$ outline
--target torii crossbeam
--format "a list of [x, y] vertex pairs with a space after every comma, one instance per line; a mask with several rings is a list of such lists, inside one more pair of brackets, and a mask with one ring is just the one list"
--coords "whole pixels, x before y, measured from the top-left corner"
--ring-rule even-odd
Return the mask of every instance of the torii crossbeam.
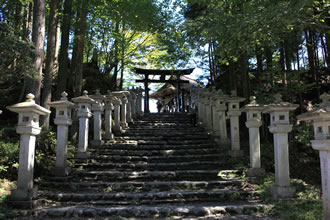
[[[170, 83], [176, 85], [179, 96], [180, 88], [180, 84], [183, 83], [189, 83], [189, 81], [187, 80], [180, 80], [180, 76], [183, 75], [190, 75], [193, 71], [194, 69], [172, 70], [161, 70], [145, 69], [135, 68], [136, 75], [137, 74], [139, 74], [144, 75], [144, 79], [140, 80], [136, 80], [137, 83], [144, 83], [145, 96], [144, 103], [144, 109], [146, 113], [150, 113], [149, 104], [149, 91], [148, 84], [151, 83]], [[160, 79], [159, 80], [149, 79], [149, 75], [159, 75]], [[166, 76], [176, 76], [177, 80], [166, 80]]]

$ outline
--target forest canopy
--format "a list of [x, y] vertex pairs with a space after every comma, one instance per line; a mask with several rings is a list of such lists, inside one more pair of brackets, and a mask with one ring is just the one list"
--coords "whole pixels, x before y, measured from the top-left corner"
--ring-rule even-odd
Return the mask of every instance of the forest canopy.
[[29, 92], [34, 93], [38, 102], [47, 108], [50, 101], [59, 98], [59, 94], [65, 90], [71, 97], [79, 95], [84, 88], [91, 92], [99, 88], [104, 94], [108, 90], [116, 90], [136, 86], [132, 81], [135, 67], [148, 68], [168, 69], [197, 67], [203, 70], [204, 77], [208, 79], [208, 86], [214, 86], [228, 93], [233, 90], [237, 90], [238, 94], [245, 97], [256, 94], [261, 102], [270, 102], [274, 93], [281, 92], [286, 100], [304, 105], [304, 100], [317, 97], [326, 90], [329, 82], [330, 46], [330, 5], [328, 1], [322, 0], [315, 1], [311, 0], [234, 0], [230, 1], [220, 0], [82, 0], [2, 0], [0, 4], [1, 41], [0, 89], [3, 94], [16, 94], [1, 104], [1, 108], [20, 100]]

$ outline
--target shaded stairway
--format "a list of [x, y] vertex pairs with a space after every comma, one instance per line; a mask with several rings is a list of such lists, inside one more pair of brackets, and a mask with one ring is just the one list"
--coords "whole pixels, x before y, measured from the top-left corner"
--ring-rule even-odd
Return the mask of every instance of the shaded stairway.
[[232, 170], [231, 159], [224, 150], [220, 150], [210, 136], [200, 127], [195, 127], [190, 124], [189, 116], [185, 114], [151, 114], [142, 119], [130, 124], [128, 130], [120, 136], [116, 136], [116, 141], [101, 147], [90, 147], [91, 157], [87, 160], [75, 160], [75, 171], [68, 181], [45, 180], [40, 183], [39, 190], [40, 198], [43, 198], [43, 207], [30, 211], [21, 211], [19, 215], [27, 217], [31, 216], [42, 219], [56, 218], [60, 219], [77, 218], [84, 219], [88, 218], [97, 219], [136, 218], [144, 219], [165, 218], [200, 218], [217, 217], [245, 219], [259, 219], [255, 214], [262, 215], [265, 205], [259, 203], [258, 195], [251, 186], [239, 178], [240, 170]]

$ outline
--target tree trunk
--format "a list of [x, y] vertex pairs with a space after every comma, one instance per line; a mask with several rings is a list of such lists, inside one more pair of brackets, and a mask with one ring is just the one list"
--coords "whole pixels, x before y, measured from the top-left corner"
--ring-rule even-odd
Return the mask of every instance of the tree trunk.
[[330, 34], [328, 33], [325, 34], [326, 40], [327, 55], [327, 65], [329, 69], [330, 67]]
[[83, 68], [83, 62], [84, 48], [87, 25], [87, 18], [88, 8], [86, 5], [82, 4], [79, 9], [77, 17], [77, 26], [75, 31], [74, 44], [74, 48], [72, 60], [72, 76], [73, 74], [75, 80], [74, 83], [74, 96], [78, 96], [80, 95], [82, 90]]
[[[118, 68], [119, 59], [118, 57], [119, 53], [118, 52], [119, 48], [118, 50], [118, 39], [115, 39], [114, 46], [114, 65], [113, 63], [114, 69], [114, 73], [111, 79], [112, 89], [112, 90], [116, 90], [117, 88], [117, 84]], [[119, 22], [116, 22], [115, 27], [115, 32], [118, 33], [119, 31]]]
[[36, 75], [33, 79], [31, 76], [27, 76], [26, 80], [26, 93], [33, 93], [35, 96], [36, 103], [40, 103], [40, 95], [42, 75], [42, 68], [44, 52], [45, 29], [45, 0], [34, 0], [33, 20], [32, 41], [38, 54], [35, 59], [34, 62]]
[[266, 69], [269, 74], [270, 78], [271, 85], [274, 86], [274, 81], [273, 64], [273, 56], [272, 58], [273, 53], [270, 47], [269, 46], [265, 46], [265, 50], [266, 64]]
[[[51, 0], [50, 3], [50, 10], [48, 27], [47, 44], [47, 49], [46, 62], [43, 87], [42, 98], [41, 104], [44, 108], [50, 109], [49, 103], [51, 102], [52, 82], [52, 79], [54, 74], [54, 70], [56, 46], [57, 30], [57, 10], [58, 0]], [[49, 115], [43, 117], [42, 123], [41, 123], [43, 127], [48, 128], [49, 128]]]
[[28, 2], [24, 9], [23, 22], [22, 35], [22, 39], [26, 41], [30, 38], [29, 37], [31, 30], [32, 22], [33, 4], [31, 1], [29, 4]]
[[248, 58], [247, 51], [245, 50], [243, 51], [242, 51], [240, 59], [240, 67], [241, 83], [242, 93], [243, 97], [244, 97], [248, 98], [250, 94], [249, 91], [249, 87], [248, 70]]
[[257, 67], [257, 71], [256, 78], [258, 82], [259, 80], [259, 79], [262, 73], [263, 69], [263, 62], [261, 49], [257, 44], [256, 47], [256, 51]]
[[57, 83], [56, 98], [57, 99], [59, 99], [62, 92], [66, 90], [68, 74], [69, 73], [68, 68], [68, 63], [69, 65], [68, 58], [69, 39], [70, 33], [71, 20], [72, 10], [72, 1], [74, 0], [65, 0], [64, 7], [63, 15], [63, 19], [61, 27], [62, 36], [61, 41], [60, 53], [59, 58], [59, 67]]
[[320, 91], [319, 93], [318, 82], [319, 84], [318, 79], [316, 71], [315, 60], [315, 55], [313, 43], [313, 32], [311, 31], [305, 31], [306, 44], [308, 57], [309, 66], [310, 72], [315, 83], [316, 83], [317, 87], [316, 91], [318, 100]]

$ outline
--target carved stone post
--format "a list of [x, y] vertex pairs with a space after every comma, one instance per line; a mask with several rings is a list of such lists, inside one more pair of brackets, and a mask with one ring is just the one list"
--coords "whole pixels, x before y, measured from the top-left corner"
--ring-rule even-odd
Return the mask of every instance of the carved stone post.
[[123, 130], [128, 128], [127, 119], [127, 115], [126, 117], [127, 112], [127, 108], [128, 100], [126, 96], [123, 92], [113, 92], [112, 94], [121, 100], [120, 113], [120, 124]]
[[231, 152], [230, 152], [233, 157], [238, 157], [243, 155], [243, 151], [240, 150], [240, 145], [239, 126], [239, 117], [241, 114], [240, 108], [239, 107], [239, 103], [244, 101], [245, 99], [246, 98], [239, 97], [237, 96], [236, 91], [232, 91], [232, 92], [231, 96], [227, 99], [228, 107], [228, 111], [227, 113], [230, 118], [231, 148]]
[[137, 113], [139, 117], [140, 115], [140, 117], [144, 115], [142, 108], [143, 100], [142, 102], [143, 97], [143, 93], [142, 95], [143, 90], [140, 86], [138, 90], [137, 106]]
[[132, 97], [131, 92], [127, 91], [123, 91], [123, 92], [125, 95], [127, 99], [126, 119], [127, 123], [133, 122], [132, 113], [132, 104], [133, 100]]
[[102, 114], [104, 110], [104, 103], [105, 96], [100, 94], [100, 90], [96, 90], [96, 94], [89, 96], [97, 102], [93, 104], [92, 103], [92, 108], [94, 120], [94, 131], [94, 139], [90, 143], [96, 146], [100, 146], [104, 144], [104, 142], [102, 139]]
[[251, 167], [247, 172], [247, 176], [252, 177], [261, 177], [265, 175], [265, 171], [262, 167], [261, 169], [260, 152], [260, 136], [259, 129], [262, 124], [261, 113], [265, 107], [258, 104], [257, 104], [255, 96], [251, 96], [250, 99], [251, 102], [247, 105], [242, 108], [241, 110], [242, 112], [246, 112], [247, 118], [246, 126], [249, 128], [249, 132], [250, 162], [250, 167]]
[[56, 159], [56, 163], [54, 169], [52, 169], [52, 174], [57, 177], [64, 177], [68, 176], [72, 169], [67, 165], [67, 148], [68, 136], [69, 126], [72, 125], [71, 115], [71, 111], [74, 105], [73, 103], [67, 100], [67, 92], [62, 92], [61, 96], [61, 100], [49, 103], [50, 106], [56, 109], [56, 116], [54, 122], [57, 126], [57, 136]]
[[77, 115], [79, 119], [79, 134], [78, 147], [78, 151], [75, 156], [80, 159], [85, 159], [89, 157], [89, 152], [87, 152], [88, 144], [89, 121], [90, 120], [88, 119], [92, 117], [91, 106], [91, 105], [96, 103], [97, 102], [89, 97], [88, 98], [88, 93], [87, 91], [83, 91], [83, 95], [72, 99], [73, 102], [75, 103], [79, 106]]
[[226, 112], [227, 108], [226, 104], [226, 100], [228, 97], [228, 95], [226, 95], [221, 91], [223, 90], [220, 90], [216, 93], [215, 98], [215, 116], [214, 121], [213, 121], [216, 128], [216, 131], [214, 132], [218, 132], [217, 137], [219, 137], [217, 140], [221, 145], [226, 144], [227, 144], [230, 142], [228, 138], [227, 132], [226, 117]]
[[118, 98], [114, 96], [111, 101], [113, 103], [114, 107], [114, 119], [115, 123], [113, 129], [113, 130], [115, 134], [119, 134], [123, 132], [120, 121], [120, 114], [121, 116], [120, 111], [121, 111], [120, 107], [122, 104], [121, 100]]
[[[108, 90], [108, 95], [106, 96], [105, 103], [105, 134], [104, 138], [107, 140], [113, 140], [114, 138], [114, 136], [112, 132], [112, 111], [114, 110], [114, 106], [113, 103], [112, 103], [115, 98], [116, 97], [111, 96], [111, 92], [109, 91]], [[119, 123], [118, 121], [117, 123]]]
[[282, 198], [288, 198], [292, 197], [295, 192], [295, 187], [291, 186], [290, 187], [289, 167], [289, 158], [288, 133], [292, 130], [292, 126], [289, 122], [289, 112], [294, 110], [299, 106], [294, 104], [289, 103], [281, 101], [281, 95], [277, 94], [275, 98], [275, 104], [271, 104], [265, 107], [264, 113], [270, 113], [271, 123], [269, 127], [270, 132], [273, 133], [274, 138], [275, 164], [275, 183], [272, 187], [272, 195], [275, 200]]
[[322, 192], [323, 204], [324, 220], [330, 219], [330, 186], [329, 188], [330, 182], [330, 94], [325, 93], [320, 96], [322, 102], [319, 107], [312, 110], [301, 115], [297, 117], [300, 120], [309, 121], [313, 123], [314, 129], [314, 134], [315, 140], [311, 140], [313, 149], [317, 150], [319, 151], [321, 171], [322, 183]]
[[18, 173], [17, 185], [17, 189], [12, 190], [11, 198], [14, 202], [14, 205], [18, 207], [29, 208], [33, 208], [36, 204], [36, 200], [37, 188], [33, 186], [34, 161], [35, 153], [35, 149], [36, 135], [40, 135], [41, 129], [39, 126], [39, 119], [40, 115], [45, 115], [50, 114], [50, 111], [40, 106], [35, 103], [33, 94], [28, 94], [25, 102], [20, 103], [7, 107], [11, 111], [15, 112], [19, 114], [18, 122], [18, 126], [16, 127], [16, 131], [20, 136], [19, 164]]
[[132, 117], [134, 120], [137, 116], [137, 106], [136, 108], [137, 104], [137, 96], [135, 91], [130, 91], [131, 93], [132, 101], [131, 103]]

